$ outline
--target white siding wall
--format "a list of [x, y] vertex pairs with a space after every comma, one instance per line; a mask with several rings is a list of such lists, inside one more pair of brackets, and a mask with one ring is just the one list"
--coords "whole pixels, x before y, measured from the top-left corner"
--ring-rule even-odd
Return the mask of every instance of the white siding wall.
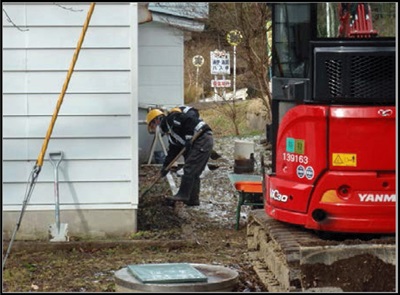
[[[48, 159], [49, 152], [63, 151], [65, 157], [59, 168], [60, 196], [61, 209], [136, 209], [138, 201], [138, 141], [137, 38], [137, 23], [136, 4], [122, 3], [116, 4], [98, 3], [95, 7], [81, 50], [49, 142], [44, 162], [27, 210], [54, 210], [54, 170]], [[3, 4], [3, 8], [11, 19], [21, 30], [13, 26], [3, 14], [3, 170], [3, 211], [20, 211], [27, 186], [28, 178], [39, 154], [63, 85], [91, 3], [63, 3], [61, 7], [51, 3], [32, 4], [20, 2]]]
[[[182, 31], [162, 23], [151, 22], [139, 25], [139, 101], [141, 106], [151, 105], [153, 106], [158, 105], [170, 108], [182, 104], [184, 100], [184, 75], [183, 71], [184, 51], [184, 40]], [[148, 134], [146, 125], [142, 123], [139, 127], [139, 136], [140, 146], [139, 163], [147, 163], [149, 156], [149, 152], [153, 137]], [[139, 119], [143, 121], [146, 118], [147, 109], [140, 109], [139, 114]], [[158, 145], [156, 150], [161, 150], [161, 145]]]
[[139, 26], [139, 87], [140, 103], [159, 104], [173, 106], [182, 103], [183, 97], [183, 57], [184, 53], [183, 46], [183, 32], [163, 24], [150, 22]]

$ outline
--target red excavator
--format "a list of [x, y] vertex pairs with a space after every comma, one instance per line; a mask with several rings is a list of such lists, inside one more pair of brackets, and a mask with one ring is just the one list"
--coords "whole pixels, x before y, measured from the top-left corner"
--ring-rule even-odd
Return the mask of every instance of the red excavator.
[[[334, 232], [390, 234], [396, 231], [396, 87], [395, 68], [396, 60], [395, 39], [390, 37], [379, 37], [373, 26], [370, 6], [365, 3], [340, 3], [338, 9], [339, 25], [335, 36], [319, 36], [322, 27], [317, 27], [321, 17], [317, 4], [306, 4], [303, 15], [301, 4], [297, 6], [296, 12], [291, 19], [284, 4], [274, 4], [273, 25], [273, 48], [272, 109], [273, 121], [268, 130], [272, 146], [272, 171], [264, 174], [263, 184], [264, 188], [265, 212], [274, 219], [320, 231]], [[325, 26], [336, 24], [324, 17]]]
[[[271, 165], [266, 165], [262, 155], [262, 185], [265, 208], [251, 210], [248, 217], [247, 230], [248, 256], [257, 274], [270, 292], [344, 292], [377, 291], [394, 292], [396, 284], [396, 173], [396, 54], [394, 38], [381, 36], [372, 28], [371, 7], [363, 3], [297, 3], [271, 3], [273, 35], [272, 48], [272, 124], [267, 127], [267, 138], [272, 148]], [[382, 3], [374, 3], [374, 9]], [[393, 22], [393, 37], [396, 30]], [[363, 272], [362, 277], [355, 269]], [[386, 277], [383, 284], [382, 273]], [[384, 26], [385, 33], [389, 25]]]

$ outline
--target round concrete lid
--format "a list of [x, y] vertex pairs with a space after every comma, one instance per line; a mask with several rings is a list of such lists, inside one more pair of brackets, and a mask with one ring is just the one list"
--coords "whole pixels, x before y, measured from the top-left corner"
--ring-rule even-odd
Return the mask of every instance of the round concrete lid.
[[115, 273], [115, 277], [117, 289], [116, 292], [119, 288], [123, 292], [128, 292], [132, 289], [132, 292], [229, 292], [235, 287], [238, 282], [238, 272], [235, 271], [229, 268], [215, 265], [199, 264], [189, 264], [207, 276], [207, 282], [176, 283], [160, 284], [147, 283], [145, 284], [136, 279], [128, 270], [127, 268], [120, 269]]

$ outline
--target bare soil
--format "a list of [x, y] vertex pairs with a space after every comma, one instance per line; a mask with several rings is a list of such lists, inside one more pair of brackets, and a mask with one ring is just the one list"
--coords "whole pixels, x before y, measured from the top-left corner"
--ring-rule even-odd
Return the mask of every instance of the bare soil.
[[304, 274], [303, 281], [304, 286], [308, 288], [328, 286], [336, 286], [345, 292], [396, 292], [396, 266], [384, 262], [375, 256], [368, 254], [362, 255], [354, 256], [347, 259], [336, 262], [329, 266], [321, 263], [302, 266], [302, 273]]
[[[164, 177], [153, 185], [149, 191], [139, 199], [138, 222], [138, 233], [119, 241], [84, 241], [76, 237], [70, 237], [70, 243], [31, 242], [15, 241], [3, 271], [3, 292], [115, 292], [114, 272], [131, 264], [156, 263], [177, 263], [181, 262], [224, 266], [237, 271], [239, 275], [239, 282], [232, 292], [262, 292], [267, 290], [259, 280], [246, 256], [246, 238], [245, 213], [242, 214], [240, 230], [235, 230], [235, 217], [236, 199], [225, 173], [232, 168], [229, 160], [221, 158], [209, 167], [218, 167], [209, 173], [202, 181], [201, 205], [197, 207], [188, 207], [180, 203], [172, 205], [164, 198], [172, 193], [168, 183]], [[146, 191], [154, 182], [160, 167], [156, 165], [143, 165], [140, 170], [140, 194]], [[5, 242], [3, 246], [3, 258], [9, 244]], [[179, 178], [174, 174], [178, 188]]]
[[181, 239], [185, 234], [174, 229], [168, 230], [153, 231], [143, 236], [144, 240], [113, 242], [98, 241], [90, 242], [73, 242], [57, 246], [47, 247], [39, 243], [32, 248], [32, 242], [15, 243], [12, 254], [8, 257], [6, 266], [3, 272], [3, 292], [115, 292], [115, 283], [114, 272], [130, 264], [163, 263], [177, 263], [182, 262], [218, 265], [231, 268], [239, 273], [239, 283], [232, 292], [259, 292], [265, 290], [255, 274], [245, 255], [246, 249], [243, 230], [239, 231], [228, 229], [224, 230], [212, 228], [208, 231], [200, 231], [195, 234], [195, 241], [189, 238], [185, 240]]

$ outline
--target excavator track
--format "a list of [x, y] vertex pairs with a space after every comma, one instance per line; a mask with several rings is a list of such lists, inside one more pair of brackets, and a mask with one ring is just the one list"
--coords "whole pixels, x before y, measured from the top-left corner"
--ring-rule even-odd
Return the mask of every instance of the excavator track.
[[[354, 235], [331, 238], [323, 238], [314, 231], [306, 230], [300, 227], [275, 220], [267, 215], [263, 209], [253, 210], [249, 213], [247, 229], [248, 255], [258, 276], [270, 292], [345, 292], [368, 291], [383, 291], [394, 292], [396, 287], [396, 241], [394, 235], [369, 237]], [[352, 269], [363, 270], [363, 277], [359, 277]], [[362, 261], [362, 266], [357, 266], [358, 261]], [[381, 280], [384, 275], [386, 280]]]

